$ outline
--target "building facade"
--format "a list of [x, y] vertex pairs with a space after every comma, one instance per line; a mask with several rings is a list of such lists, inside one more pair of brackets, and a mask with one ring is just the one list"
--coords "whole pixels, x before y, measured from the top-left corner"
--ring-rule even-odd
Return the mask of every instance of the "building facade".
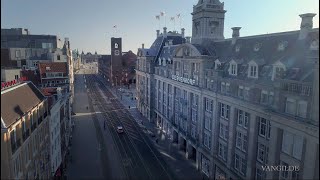
[[101, 55], [101, 56], [98, 60], [98, 73], [100, 74], [113, 86], [128, 85], [136, 82], [135, 77], [135, 69], [137, 58], [136, 54], [135, 54], [131, 51], [126, 52], [122, 52], [122, 38], [111, 38], [111, 55]]
[[23, 82], [23, 83], [11, 86], [1, 91], [1, 170], [1, 179], [46, 179], [50, 178], [51, 169], [50, 166], [50, 143], [48, 107], [47, 100], [39, 90], [30, 82]]
[[[224, 4], [219, 1], [199, 0], [198, 4], [193, 7], [193, 22], [192, 39], [184, 37], [184, 29], [173, 38], [174, 32], [167, 32], [166, 27], [161, 35], [158, 30], [156, 40], [148, 50], [143, 47], [138, 50], [138, 60], [136, 69], [137, 79], [137, 106], [140, 112], [151, 121], [156, 123], [186, 154], [186, 158], [195, 163], [198, 170], [209, 178], [224, 179], [318, 179], [319, 157], [319, 120], [318, 113], [319, 103], [318, 99], [319, 93], [319, 29], [312, 28], [312, 18], [315, 14], [301, 14], [301, 30], [278, 33], [245, 37], [240, 37], [240, 27], [233, 27], [232, 39], [224, 39], [223, 29], [224, 23]], [[279, 170], [269, 170], [273, 167], [285, 167]]]

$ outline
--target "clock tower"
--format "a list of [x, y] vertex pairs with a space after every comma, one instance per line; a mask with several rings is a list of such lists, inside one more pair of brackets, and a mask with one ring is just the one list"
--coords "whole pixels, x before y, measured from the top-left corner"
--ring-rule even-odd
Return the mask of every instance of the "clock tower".
[[111, 75], [110, 75], [112, 82], [113, 86], [114, 84], [115, 86], [120, 85], [121, 78], [122, 64], [122, 39], [120, 38], [116, 38], [112, 37], [111, 40]]

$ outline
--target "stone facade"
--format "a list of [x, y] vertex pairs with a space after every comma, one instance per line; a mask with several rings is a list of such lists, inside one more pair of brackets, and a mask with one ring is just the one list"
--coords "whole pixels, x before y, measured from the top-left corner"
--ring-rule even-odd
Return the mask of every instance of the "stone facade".
[[[319, 65], [318, 44], [319, 40], [318, 29], [302, 26], [301, 30], [271, 34], [246, 37], [240, 37], [240, 27], [233, 28], [232, 39], [223, 39], [223, 27], [219, 27], [209, 37], [205, 32], [210, 32], [210, 22], [205, 21], [206, 16], [200, 16], [196, 13], [200, 11], [213, 19], [224, 14], [223, 4], [216, 0], [212, 1], [200, 0], [194, 8], [193, 18], [200, 22], [201, 36], [193, 31], [191, 44], [186, 40], [183, 35], [165, 31], [161, 34], [157, 33], [157, 37], [153, 45], [148, 49], [142, 48], [138, 49], [138, 59], [136, 71], [137, 77], [137, 106], [140, 112], [151, 121], [156, 123], [167, 135], [174, 142], [179, 144], [180, 149], [186, 153], [186, 157], [195, 163], [198, 169], [209, 178], [224, 179], [276, 179], [280, 178], [303, 179], [318, 179], [319, 158], [319, 127], [318, 108], [319, 85], [318, 81]], [[303, 24], [312, 21], [313, 13], [306, 16], [301, 14]], [[297, 168], [292, 171], [268, 169], [282, 166], [286, 168]], [[221, 17], [218, 24], [223, 26], [223, 17]], [[176, 42], [180, 37], [181, 43]]]

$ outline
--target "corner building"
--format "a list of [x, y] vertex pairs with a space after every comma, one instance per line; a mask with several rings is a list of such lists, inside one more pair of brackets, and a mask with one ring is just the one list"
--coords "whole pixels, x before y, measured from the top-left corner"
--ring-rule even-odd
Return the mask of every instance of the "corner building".
[[[136, 68], [137, 90], [137, 106], [140, 112], [152, 122], [156, 123], [173, 142], [178, 144], [181, 151], [185, 152], [186, 158], [195, 163], [198, 170], [209, 178], [218, 179], [319, 179], [319, 117], [319, 28], [313, 28], [312, 19], [315, 15], [310, 13], [300, 15], [302, 20], [300, 30], [244, 37], [240, 37], [240, 27], [233, 27], [232, 38], [225, 39], [223, 34], [224, 24], [224, 4], [217, 0], [199, 0], [198, 4], [193, 7], [193, 20], [192, 39], [185, 37], [183, 28], [180, 33], [168, 32], [165, 27], [162, 34], [157, 29], [157, 38], [149, 49], [143, 47], [138, 50], [138, 59]], [[263, 167], [280, 166], [288, 167], [295, 166], [300, 170], [290, 171], [266, 171]]]

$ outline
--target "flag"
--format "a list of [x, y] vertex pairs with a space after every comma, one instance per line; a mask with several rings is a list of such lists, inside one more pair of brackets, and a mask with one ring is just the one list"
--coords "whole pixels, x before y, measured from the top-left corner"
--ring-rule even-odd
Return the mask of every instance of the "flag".
[[113, 28], [117, 28], [117, 25], [114, 25]]
[[165, 16], [165, 12], [160, 12], [161, 17], [162, 16]]
[[160, 20], [160, 15], [157, 15], [155, 16], [157, 20]]
[[175, 20], [175, 17], [171, 17], [170, 20], [173, 21]]
[[180, 18], [181, 14], [177, 14], [177, 18]]

